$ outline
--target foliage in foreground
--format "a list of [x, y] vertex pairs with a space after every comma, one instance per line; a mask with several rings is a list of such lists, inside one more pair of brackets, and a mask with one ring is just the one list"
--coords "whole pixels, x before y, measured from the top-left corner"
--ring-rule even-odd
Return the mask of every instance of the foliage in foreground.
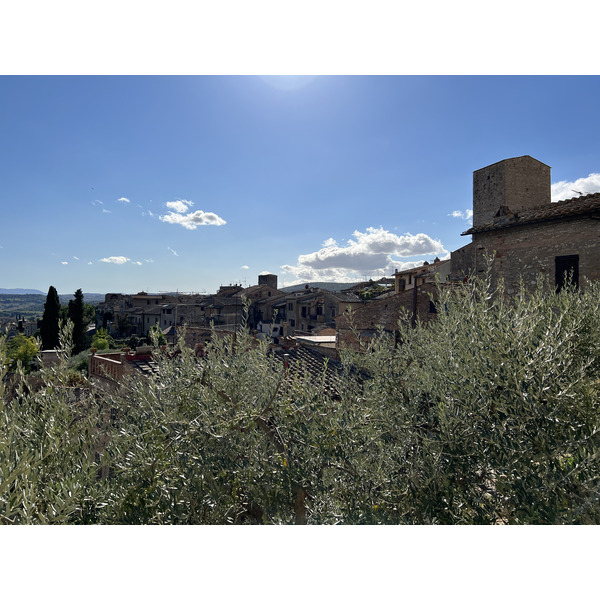
[[600, 285], [590, 284], [583, 293], [565, 290], [557, 294], [540, 284], [537, 290], [507, 299], [500, 290], [493, 294], [485, 279], [440, 291], [437, 320], [429, 325], [402, 326], [398, 340], [381, 333], [362, 353], [344, 352], [345, 376], [335, 396], [325, 392], [324, 382], [300, 370], [286, 374], [267, 349], [242, 331], [236, 337], [214, 338], [203, 360], [182, 346], [177, 357], [160, 358], [160, 373], [153, 381], [131, 378], [116, 391], [98, 391], [81, 401], [65, 382], [66, 365], [41, 373], [42, 385], [37, 392], [22, 383], [11, 399], [3, 391], [0, 417], [0, 520], [11, 523], [455, 523], [599, 523], [599, 487]]

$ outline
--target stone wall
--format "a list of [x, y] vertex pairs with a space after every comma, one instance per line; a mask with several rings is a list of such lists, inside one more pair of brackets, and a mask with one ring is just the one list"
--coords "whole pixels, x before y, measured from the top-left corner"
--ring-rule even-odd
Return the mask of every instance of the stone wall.
[[501, 161], [473, 172], [473, 223], [475, 227], [493, 222], [493, 217], [501, 206], [508, 206], [513, 212], [551, 203], [550, 167], [529, 156], [522, 156]]
[[[336, 325], [338, 337], [337, 342], [339, 348], [356, 347], [357, 343], [351, 324], [353, 324], [363, 340], [368, 340], [377, 333], [379, 326], [388, 332], [398, 331], [398, 322], [401, 317], [410, 322], [413, 314], [414, 289], [406, 291], [402, 291], [387, 298], [372, 301], [352, 311], [350, 320], [346, 314], [338, 316]], [[434, 319], [437, 315], [432, 309], [431, 297], [435, 298], [437, 287], [432, 283], [425, 283], [418, 286], [417, 291], [417, 318], [424, 322]]]
[[469, 242], [469, 244], [451, 252], [451, 267], [450, 280], [459, 280], [463, 279], [471, 273], [473, 269], [473, 244]]
[[585, 278], [592, 280], [600, 280], [600, 221], [592, 218], [582, 218], [569, 220], [548, 222], [473, 234], [474, 255], [474, 271], [480, 276], [484, 270], [484, 254], [496, 251], [493, 270], [494, 277], [503, 276], [509, 295], [518, 289], [519, 278], [523, 277], [524, 282], [529, 288], [535, 285], [537, 276], [541, 273], [554, 285], [555, 279], [555, 260], [556, 256], [579, 255], [579, 287], [585, 287]]

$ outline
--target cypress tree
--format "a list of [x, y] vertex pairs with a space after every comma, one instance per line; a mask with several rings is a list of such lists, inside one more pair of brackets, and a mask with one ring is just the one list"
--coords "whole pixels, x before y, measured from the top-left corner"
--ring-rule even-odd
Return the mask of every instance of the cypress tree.
[[45, 350], [52, 350], [59, 346], [59, 323], [60, 301], [56, 289], [50, 285], [48, 292], [46, 301], [44, 307], [44, 312], [40, 330], [42, 342], [42, 348]]
[[73, 355], [77, 354], [83, 351], [85, 347], [84, 315], [83, 296], [82, 290], [78, 289], [74, 294], [74, 300], [69, 300], [68, 311], [68, 317], [73, 323], [73, 332], [72, 336], [73, 346]]

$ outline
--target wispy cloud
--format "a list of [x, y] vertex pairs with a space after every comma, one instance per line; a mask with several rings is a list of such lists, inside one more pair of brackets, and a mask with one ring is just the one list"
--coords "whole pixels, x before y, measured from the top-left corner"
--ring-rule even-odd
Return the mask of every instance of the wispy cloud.
[[190, 230], [194, 230], [199, 226], [209, 225], [218, 226], [226, 224], [226, 221], [216, 214], [211, 212], [206, 212], [199, 210], [190, 213], [186, 212], [193, 206], [193, 202], [181, 199], [168, 202], [164, 205], [170, 210], [167, 214], [159, 216], [160, 220], [167, 223], [176, 224], [180, 225], [185, 228]]
[[73, 256], [73, 260], [74, 259], [79, 261], [80, 260], [77, 256]]
[[332, 237], [325, 241], [322, 248], [309, 254], [300, 255], [295, 266], [285, 265], [281, 267], [285, 274], [293, 276], [296, 281], [349, 281], [390, 276], [396, 268], [401, 270], [423, 264], [420, 260], [398, 261], [394, 257], [438, 256], [448, 254], [441, 242], [433, 239], [424, 233], [413, 235], [409, 233], [399, 236], [384, 229], [369, 227], [365, 232], [355, 231], [346, 245], [340, 245]]
[[473, 210], [471, 209], [466, 209], [465, 211], [457, 210], [455, 210], [447, 216], [451, 216], [455, 218], [458, 218], [466, 220], [471, 220], [473, 216]]
[[198, 226], [209, 225], [220, 226], [226, 224], [226, 221], [214, 213], [198, 210], [193, 213], [189, 213], [184, 215], [172, 212], [159, 217], [161, 221], [173, 224], [178, 224], [189, 230], [195, 230]]
[[582, 195], [586, 195], [592, 193], [600, 192], [600, 173], [591, 173], [586, 177], [578, 179], [574, 181], [560, 181], [551, 185], [551, 198], [553, 202], [573, 198]]
[[129, 199], [125, 197], [122, 197], [117, 199], [117, 202], [126, 203], [124, 204], [129, 204], [130, 202], [130, 200]]
[[112, 211], [105, 209], [103, 209], [102, 212], [108, 214], [112, 212]]
[[95, 206], [99, 205], [103, 205], [103, 202], [100, 200], [95, 200], [91, 201], [91, 204]]
[[174, 256], [179, 256], [177, 252], [173, 249], [169, 247], [168, 246], [168, 250], [173, 253]]
[[188, 212], [189, 208], [193, 206], [193, 203], [194, 202], [182, 199], [176, 199], [178, 200], [166, 202], [166, 207], [175, 212], [182, 214]]
[[100, 259], [100, 262], [110, 263], [119, 265], [124, 264], [128, 262], [130, 262], [130, 258], [129, 258], [122, 256], [113, 256], [109, 257]]
[[249, 270], [250, 267], [248, 265], [244, 265], [240, 268], [243, 270]]

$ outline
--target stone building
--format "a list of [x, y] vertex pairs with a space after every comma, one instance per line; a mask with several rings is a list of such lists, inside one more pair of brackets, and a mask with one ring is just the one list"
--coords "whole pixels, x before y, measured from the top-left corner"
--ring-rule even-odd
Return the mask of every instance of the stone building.
[[102, 382], [112, 385], [117, 385], [125, 376], [137, 374], [148, 375], [156, 374], [158, 371], [158, 365], [154, 360], [152, 354], [153, 349], [149, 346], [140, 346], [136, 351], [117, 351], [110, 353], [97, 354], [93, 352], [89, 355], [88, 362], [88, 377], [95, 382]]
[[398, 323], [400, 319], [412, 321], [418, 319], [424, 323], [436, 317], [436, 309], [434, 301], [437, 289], [435, 282], [425, 280], [428, 274], [418, 274], [416, 278], [416, 285], [412, 286], [410, 290], [402, 290], [382, 298], [374, 300], [352, 310], [350, 314], [345, 313], [337, 317], [336, 321], [337, 339], [337, 348], [358, 348], [359, 339], [363, 342], [367, 342], [373, 338], [380, 329], [388, 333], [393, 333], [399, 330]]
[[517, 290], [521, 277], [526, 286], [533, 287], [540, 273], [559, 288], [563, 285], [566, 275], [571, 274], [575, 285], [584, 286], [586, 278], [590, 280], [600, 279], [600, 192], [557, 202], [551, 202], [550, 185], [550, 167], [529, 156], [523, 156], [504, 160], [476, 171], [473, 175], [473, 226], [461, 235], [472, 235], [472, 242], [452, 253], [452, 279], [460, 279], [472, 274], [479, 275], [485, 271], [486, 255], [494, 255], [492, 278], [503, 277], [509, 295]]

